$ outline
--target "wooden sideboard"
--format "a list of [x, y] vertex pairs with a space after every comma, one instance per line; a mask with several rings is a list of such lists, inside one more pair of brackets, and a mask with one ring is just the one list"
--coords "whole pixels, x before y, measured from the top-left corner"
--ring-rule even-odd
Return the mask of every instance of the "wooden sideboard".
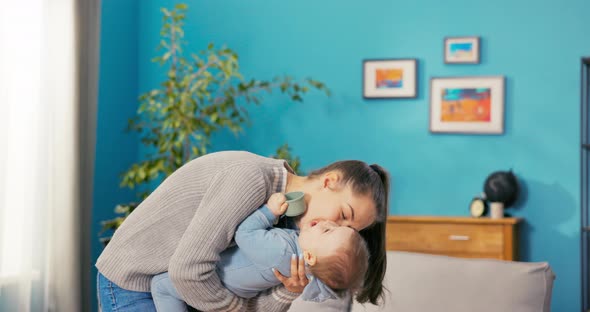
[[518, 226], [522, 219], [516, 218], [493, 219], [487, 218], [422, 216], [389, 216], [387, 222], [387, 250], [395, 250], [444, 255], [468, 258], [487, 258], [507, 260], [518, 260], [518, 233]]

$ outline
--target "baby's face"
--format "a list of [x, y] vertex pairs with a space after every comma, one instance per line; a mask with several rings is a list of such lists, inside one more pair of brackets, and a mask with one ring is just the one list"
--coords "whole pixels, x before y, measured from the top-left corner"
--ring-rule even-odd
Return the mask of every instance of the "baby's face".
[[320, 222], [301, 231], [299, 237], [299, 242], [302, 249], [307, 250], [319, 257], [328, 254], [334, 250], [350, 243], [350, 237], [355, 234], [355, 230], [351, 228], [343, 226], [339, 226], [335, 223], [330, 221], [320, 221]]

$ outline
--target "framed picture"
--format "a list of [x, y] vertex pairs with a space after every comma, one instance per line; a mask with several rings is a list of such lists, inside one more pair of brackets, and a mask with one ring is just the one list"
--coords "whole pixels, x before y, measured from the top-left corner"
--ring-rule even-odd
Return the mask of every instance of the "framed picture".
[[363, 97], [368, 99], [383, 98], [413, 98], [417, 96], [417, 59], [370, 59], [363, 62]]
[[444, 39], [444, 59], [445, 63], [450, 64], [456, 63], [461, 64], [478, 64], [480, 61], [480, 37], [448, 37]]
[[505, 78], [501, 76], [494, 76], [490, 77], [452, 77], [432, 78], [430, 82], [430, 132], [451, 133], [492, 134], [502, 134], [504, 130], [504, 124]]

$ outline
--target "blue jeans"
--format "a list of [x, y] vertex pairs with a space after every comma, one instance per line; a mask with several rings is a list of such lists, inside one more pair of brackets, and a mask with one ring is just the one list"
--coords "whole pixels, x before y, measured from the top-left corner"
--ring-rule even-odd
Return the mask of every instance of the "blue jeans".
[[97, 276], [97, 289], [99, 300], [99, 306], [102, 312], [156, 312], [156, 308], [150, 292], [142, 292], [132, 291], [121, 288], [107, 278], [99, 272]]

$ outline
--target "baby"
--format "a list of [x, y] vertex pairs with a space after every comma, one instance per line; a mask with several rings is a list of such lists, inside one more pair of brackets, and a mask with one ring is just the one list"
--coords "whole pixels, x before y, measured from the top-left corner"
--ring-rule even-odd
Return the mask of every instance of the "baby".
[[[310, 283], [306, 286], [302, 294], [303, 300], [320, 302], [329, 299], [336, 299], [344, 289], [355, 291], [361, 289], [368, 264], [368, 250], [364, 239], [352, 228], [339, 226], [331, 221], [322, 221], [299, 232], [293, 229], [272, 227], [279, 217], [284, 214], [288, 206], [282, 193], [275, 193], [269, 198], [268, 203], [254, 212], [239, 225], [235, 233], [236, 245], [222, 252], [216, 270], [224, 286], [238, 296], [248, 298], [256, 296], [259, 292], [281, 284], [272, 271], [275, 267], [281, 273], [290, 272], [291, 258], [299, 255], [304, 258]], [[187, 311], [186, 305], [174, 287], [167, 273], [162, 273], [152, 278], [151, 289], [154, 302], [158, 311]]]

